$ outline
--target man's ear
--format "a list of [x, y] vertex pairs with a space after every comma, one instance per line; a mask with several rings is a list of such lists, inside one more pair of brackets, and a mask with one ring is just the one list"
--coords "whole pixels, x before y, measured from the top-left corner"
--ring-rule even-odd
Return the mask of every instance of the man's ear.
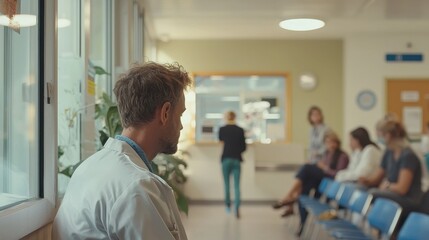
[[165, 125], [169, 117], [170, 119], [171, 115], [171, 111], [172, 107], [170, 102], [166, 102], [162, 105], [160, 113], [160, 118], [162, 125]]

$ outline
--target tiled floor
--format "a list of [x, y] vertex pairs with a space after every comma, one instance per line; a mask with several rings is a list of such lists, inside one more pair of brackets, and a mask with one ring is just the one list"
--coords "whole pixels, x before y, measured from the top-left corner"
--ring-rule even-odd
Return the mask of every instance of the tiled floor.
[[280, 217], [282, 211], [275, 211], [270, 206], [264, 205], [245, 205], [241, 207], [241, 217], [238, 221], [233, 213], [227, 214], [223, 206], [213, 205], [191, 205], [188, 217], [184, 216], [183, 219], [189, 240], [275, 240], [297, 240], [294, 234], [297, 228], [298, 219], [296, 216], [286, 219]]

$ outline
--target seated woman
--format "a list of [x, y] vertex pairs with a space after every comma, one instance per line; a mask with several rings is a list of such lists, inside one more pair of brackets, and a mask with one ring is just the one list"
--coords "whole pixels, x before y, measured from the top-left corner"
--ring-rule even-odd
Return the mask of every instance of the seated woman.
[[293, 203], [296, 202], [300, 195], [304, 194], [308, 195], [312, 189], [317, 188], [321, 181], [325, 177], [334, 178], [337, 172], [347, 167], [349, 160], [347, 154], [341, 150], [341, 142], [337, 135], [331, 131], [325, 132], [324, 141], [326, 149], [325, 153], [322, 159], [315, 164], [306, 164], [301, 167], [296, 176], [291, 188], [284, 198], [273, 206], [274, 210], [286, 206], [288, 207], [281, 217], [285, 217], [293, 214]]
[[386, 121], [381, 128], [382, 135], [386, 144], [386, 149], [380, 167], [369, 177], [361, 177], [358, 182], [367, 187], [377, 187], [370, 190], [370, 192], [375, 198], [380, 197], [391, 199], [401, 205], [405, 216], [411, 211], [417, 209], [423, 195], [421, 187], [422, 168], [419, 160], [417, 156], [410, 147], [407, 141], [407, 134], [403, 127], [399, 122], [393, 121]]
[[368, 131], [364, 128], [360, 127], [353, 130], [350, 134], [350, 146], [352, 150], [351, 159], [349, 164], [347, 168], [338, 172], [335, 177], [335, 180], [342, 182], [355, 182], [361, 177], [365, 176], [369, 176], [377, 169], [380, 164], [381, 160], [381, 152], [379, 147], [373, 142], [371, 140]]

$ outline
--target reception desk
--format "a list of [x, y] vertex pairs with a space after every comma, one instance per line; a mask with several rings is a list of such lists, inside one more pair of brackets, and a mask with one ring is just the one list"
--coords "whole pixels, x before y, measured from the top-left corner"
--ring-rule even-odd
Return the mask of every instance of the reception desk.
[[[304, 162], [305, 156], [303, 146], [298, 144], [275, 143], [267, 144], [249, 144], [246, 151], [243, 155], [244, 161], [242, 165], [241, 180], [241, 197], [244, 202], [272, 201], [278, 199], [285, 194], [286, 190], [290, 187], [296, 171]], [[224, 192], [220, 159], [222, 148], [221, 143], [212, 143], [208, 144], [197, 144], [191, 145], [188, 149], [190, 156], [188, 160], [188, 168], [186, 172], [189, 178], [184, 188], [186, 194], [193, 202], [215, 202], [223, 200]], [[231, 192], [233, 187], [231, 178]]]

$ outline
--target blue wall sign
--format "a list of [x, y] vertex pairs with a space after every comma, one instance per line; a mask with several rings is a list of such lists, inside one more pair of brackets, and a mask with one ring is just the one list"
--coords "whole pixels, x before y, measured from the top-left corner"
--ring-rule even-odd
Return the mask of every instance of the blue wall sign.
[[385, 55], [385, 58], [386, 62], [423, 62], [423, 54], [403, 54], [393, 53], [389, 53]]

